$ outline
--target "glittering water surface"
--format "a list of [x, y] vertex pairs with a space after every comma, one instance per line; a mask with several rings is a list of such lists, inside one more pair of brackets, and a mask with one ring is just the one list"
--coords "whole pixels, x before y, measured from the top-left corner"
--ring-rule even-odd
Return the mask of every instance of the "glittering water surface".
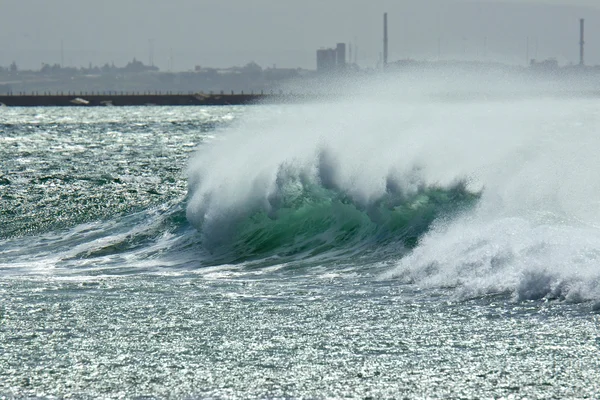
[[[0, 398], [597, 398], [600, 394], [600, 362], [598, 234], [592, 223], [581, 225], [551, 212], [539, 218], [547, 203], [531, 205], [539, 214], [490, 207], [502, 193], [512, 197], [518, 184], [500, 179], [485, 181], [485, 192], [459, 186], [427, 186], [427, 176], [408, 194], [398, 188], [404, 179], [414, 182], [416, 176], [398, 174], [379, 180], [366, 164], [346, 181], [343, 150], [358, 164], [364, 143], [344, 140], [328, 143], [313, 131], [332, 127], [322, 123], [322, 106], [208, 108], [1, 109], [0, 122]], [[600, 118], [580, 104], [557, 102], [554, 122], [572, 128], [582, 142], [593, 144]], [[367, 204], [343, 184], [359, 186], [368, 171], [367, 181], [381, 181], [386, 195]], [[309, 153], [301, 142], [312, 142], [331, 151], [317, 154], [300, 173], [289, 166]], [[272, 208], [254, 213], [255, 195], [243, 182], [270, 191], [265, 197]], [[271, 127], [280, 134], [283, 126], [302, 140], [288, 142], [258, 131]], [[217, 234], [226, 240], [229, 227], [242, 227], [222, 248], [206, 245]], [[268, 169], [273, 153], [284, 154], [285, 168], [259, 175]], [[498, 115], [512, 114], [519, 124], [521, 106], [503, 106]], [[590, 162], [581, 157], [585, 172], [568, 176], [589, 181]], [[537, 157], [519, 152], [512, 164], [527, 160], [530, 170]], [[391, 133], [380, 149], [380, 162], [390, 144]], [[188, 193], [188, 176], [198, 180], [196, 189]], [[192, 151], [212, 145], [211, 151], [192, 157]], [[199, 166], [187, 162], [195, 157], [211, 161]], [[594, 202], [583, 203], [579, 195], [577, 205], [588, 211]], [[328, 111], [346, 116], [348, 106]], [[584, 215], [570, 211], [564, 198], [565, 215]], [[316, 171], [321, 175], [314, 181], [306, 171]], [[561, 135], [555, 148], [565, 149]], [[443, 151], [457, 151], [442, 142]]]
[[225, 108], [208, 111], [200, 109], [132, 109], [112, 108], [95, 113], [80, 109], [5, 109], [2, 114], [0, 157], [2, 161], [0, 172], [0, 189], [2, 196], [2, 207], [0, 211], [1, 237], [35, 233], [128, 213], [162, 203], [185, 194], [186, 184], [183, 171], [191, 151], [218, 128], [240, 114], [240, 109]]
[[22, 395], [124, 396], [277, 398], [284, 397], [334, 398], [349, 397], [462, 397], [497, 396], [538, 397], [594, 397], [598, 394], [600, 374], [598, 320], [578, 307], [530, 302], [515, 304], [503, 295], [457, 302], [450, 300], [448, 291], [431, 291], [426, 294], [388, 282], [374, 282], [370, 279], [328, 280], [283, 275], [269, 279], [234, 279], [222, 275], [217, 279], [186, 275], [174, 277], [151, 276], [86, 280], [9, 280], [2, 283], [3, 299], [8, 293], [10, 302], [3, 303], [0, 362], [3, 393]]

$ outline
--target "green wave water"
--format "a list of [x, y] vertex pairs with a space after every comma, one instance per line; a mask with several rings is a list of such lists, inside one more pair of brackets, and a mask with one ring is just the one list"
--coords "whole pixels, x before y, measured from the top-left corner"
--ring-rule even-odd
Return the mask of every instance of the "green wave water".
[[274, 256], [285, 259], [289, 257], [311, 257], [326, 253], [337, 257], [394, 246], [395, 250], [406, 251], [415, 247], [421, 236], [426, 233], [437, 218], [450, 218], [474, 206], [479, 197], [478, 193], [469, 192], [462, 182], [449, 188], [433, 187], [422, 187], [411, 194], [387, 193], [375, 202], [365, 207], [357, 203], [349, 196], [336, 190], [312, 184], [303, 186], [295, 193], [285, 195], [275, 209], [256, 211], [236, 222], [229, 239], [212, 251], [235, 262]]

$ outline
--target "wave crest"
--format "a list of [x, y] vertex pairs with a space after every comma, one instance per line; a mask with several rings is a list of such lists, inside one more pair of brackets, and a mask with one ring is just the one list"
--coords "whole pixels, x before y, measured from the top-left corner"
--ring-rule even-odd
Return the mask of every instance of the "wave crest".
[[[385, 190], [377, 196], [357, 196], [355, 191], [344, 189], [336, 163], [329, 152], [319, 152], [314, 165], [281, 164], [269, 183], [267, 176], [256, 177], [252, 191], [244, 191], [246, 197], [223, 203], [218, 200], [224, 193], [208, 191], [200, 185], [193, 188], [194, 195], [187, 208], [188, 219], [201, 232], [203, 245], [219, 258], [219, 262], [237, 262], [274, 256], [283, 257], [311, 257], [325, 253], [330, 256], [356, 254], [374, 249], [391, 248], [400, 253], [415, 247], [420, 238], [438, 217], [450, 218], [477, 201], [479, 194], [470, 192], [462, 180], [446, 186], [418, 184], [415, 170], [411, 178], [400, 177], [391, 173], [385, 178]], [[197, 185], [203, 180], [198, 178]]]

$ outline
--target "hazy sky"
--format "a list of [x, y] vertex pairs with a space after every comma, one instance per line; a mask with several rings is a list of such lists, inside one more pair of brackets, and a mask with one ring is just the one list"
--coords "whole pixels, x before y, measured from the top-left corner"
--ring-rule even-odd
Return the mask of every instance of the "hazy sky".
[[112, 62], [121, 66], [135, 57], [147, 64], [152, 55], [155, 64], [165, 71], [170, 67], [171, 53], [174, 70], [190, 70], [196, 65], [220, 67], [244, 64], [252, 60], [263, 66], [315, 68], [315, 50], [322, 47], [332, 47], [338, 42], [351, 42], [358, 45], [358, 61], [361, 66], [376, 65], [382, 46], [382, 12], [388, 11], [390, 60], [405, 58], [434, 59], [440, 54], [442, 58], [478, 58], [525, 64], [528, 38], [530, 58], [556, 57], [561, 63], [578, 62], [579, 18], [586, 17], [586, 60], [588, 64], [600, 64], [600, 0], [523, 0], [512, 2], [493, 0], [460, 1], [456, 0], [303, 0], [0, 0], [0, 65], [7, 65], [14, 60], [23, 68], [39, 68], [42, 62], [60, 64], [62, 41], [65, 66], [76, 66]]

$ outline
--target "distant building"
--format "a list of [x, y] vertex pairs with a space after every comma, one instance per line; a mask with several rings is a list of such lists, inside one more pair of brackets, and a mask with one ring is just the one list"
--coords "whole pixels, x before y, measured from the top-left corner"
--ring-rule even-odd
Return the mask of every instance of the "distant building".
[[342, 70], [346, 67], [346, 43], [338, 43], [335, 48], [321, 49], [317, 50], [317, 72], [330, 72]]
[[336, 46], [336, 63], [338, 68], [342, 68], [345, 67], [346, 61], [346, 44], [344, 43], [338, 43]]
[[558, 60], [551, 58], [541, 61], [531, 60], [530, 67], [532, 70], [539, 71], [544, 71], [548, 72], [557, 71], [559, 70]]
[[[139, 73], [148, 71], [152, 71], [156, 72], [159, 71], [159, 68], [154, 66], [148, 66], [144, 65], [141, 61], [139, 61], [135, 58], [134, 57], [133, 61], [129, 62], [123, 69], [124, 72], [133, 73]], [[93, 69], [92, 68], [91, 64], [89, 69]]]
[[336, 50], [334, 49], [318, 49], [317, 52], [317, 71], [323, 72], [327, 72], [335, 70], [337, 61]]

